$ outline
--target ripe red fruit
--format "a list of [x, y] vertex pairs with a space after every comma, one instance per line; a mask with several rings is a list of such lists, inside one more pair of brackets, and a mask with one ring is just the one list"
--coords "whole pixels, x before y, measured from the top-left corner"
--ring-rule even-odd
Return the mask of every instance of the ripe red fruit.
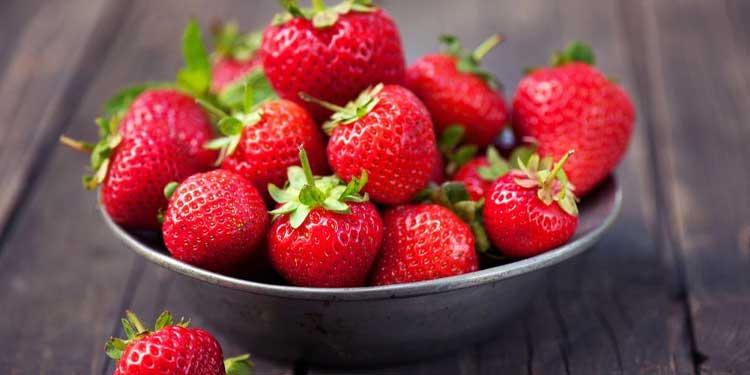
[[211, 91], [215, 94], [219, 94], [229, 85], [236, 82], [256, 68], [261, 68], [262, 63], [258, 55], [262, 34], [258, 32], [242, 34], [235, 23], [227, 23], [218, 27], [214, 33], [214, 38], [216, 42], [212, 72]]
[[171, 138], [169, 126], [159, 120], [134, 129], [124, 137], [119, 130], [119, 120], [116, 116], [110, 120], [97, 119], [100, 130], [100, 141], [95, 145], [73, 140], [64, 136], [60, 139], [62, 143], [74, 148], [91, 154], [91, 168], [93, 175], [84, 176], [83, 182], [86, 189], [93, 189], [102, 183], [101, 202], [111, 219], [125, 229], [136, 230], [157, 230], [162, 227], [156, 216], [166, 207], [167, 201], [162, 192], [165, 185], [171, 181], [180, 181], [193, 174], [200, 171], [200, 166], [196, 164], [182, 144]]
[[165, 189], [165, 193], [171, 196], [166, 212], [163, 228], [163, 236], [166, 247], [174, 258], [208, 270], [225, 273], [235, 271], [257, 251], [263, 240], [270, 221], [267, 213], [265, 204], [258, 190], [248, 181], [233, 172], [222, 170], [216, 170], [193, 175], [178, 185], [172, 184]]
[[383, 204], [398, 204], [407, 202], [416, 193], [423, 189], [430, 180], [436, 158], [436, 143], [429, 114], [417, 97], [405, 88], [395, 85], [379, 85], [371, 89], [366, 90], [356, 99], [343, 108], [303, 95], [306, 99], [337, 111], [323, 127], [331, 137], [327, 147], [329, 163], [336, 175], [348, 181], [365, 170], [369, 177], [369, 183], [364, 189], [374, 201]]
[[465, 127], [464, 143], [474, 144], [482, 148], [492, 143], [504, 126], [508, 118], [507, 108], [503, 97], [490, 73], [479, 68], [480, 61], [485, 54], [500, 41], [500, 37], [495, 35], [483, 43], [473, 53], [462, 49], [456, 37], [444, 36], [441, 40], [449, 46], [446, 53], [426, 55], [419, 59], [406, 71], [405, 86], [415, 93], [423, 102], [431, 114], [437, 134], [441, 134], [448, 126], [457, 125]]
[[469, 161], [458, 169], [458, 171], [452, 176], [452, 180], [464, 183], [471, 199], [477, 201], [481, 199], [494, 181], [508, 172], [510, 167], [507, 161], [501, 158], [499, 154], [493, 146], [487, 148], [486, 156], [477, 157]]
[[575, 199], [562, 168], [563, 164], [572, 153], [572, 150], [553, 166], [552, 159], [548, 157], [540, 161], [539, 155], [532, 156], [527, 164], [521, 164], [522, 171], [514, 171], [498, 179], [486, 193], [483, 214], [484, 225], [491, 242], [504, 254], [515, 257], [526, 257], [539, 254], [565, 243], [574, 233], [578, 223], [577, 210]]
[[214, 137], [211, 123], [207, 115], [193, 97], [173, 89], [150, 89], [139, 95], [131, 104], [120, 126], [122, 134], [126, 137], [137, 129], [141, 128], [155, 122], [163, 122], [167, 124], [170, 136], [185, 146], [191, 157], [200, 165], [202, 170], [210, 169], [217, 156], [215, 151], [205, 149], [203, 145]]
[[280, 97], [294, 101], [308, 109], [316, 121], [322, 121], [331, 114], [328, 110], [300, 100], [299, 93], [303, 92], [320, 99], [342, 106], [368, 87], [380, 83], [402, 83], [405, 65], [400, 36], [396, 25], [384, 10], [370, 6], [368, 1], [357, 0], [345, 2], [335, 7], [327, 8], [319, 1], [314, 1], [315, 9], [300, 9], [296, 1], [285, 1], [288, 12], [277, 16], [264, 32], [261, 54], [265, 71], [273, 87]]
[[303, 147], [308, 154], [313, 173], [320, 174], [327, 173], [329, 169], [326, 161], [325, 144], [323, 134], [304, 108], [290, 101], [284, 100], [263, 102], [258, 108], [247, 108], [246, 113], [224, 117], [219, 124], [219, 129], [226, 137], [211, 141], [206, 147], [221, 149], [221, 167], [235, 172], [253, 183], [259, 191], [263, 192], [264, 197], [268, 198], [267, 189], [268, 184], [282, 185], [286, 180], [286, 171], [288, 167], [299, 164], [299, 148]]
[[422, 204], [397, 206], [386, 211], [383, 216], [384, 228], [383, 246], [372, 271], [371, 285], [382, 285], [413, 282], [441, 278], [476, 271], [478, 267], [478, 258], [475, 249], [475, 242], [470, 227], [448, 209], [436, 204]]
[[114, 375], [155, 374], [204, 375], [248, 374], [253, 363], [248, 361], [249, 355], [240, 356], [223, 361], [222, 349], [216, 339], [204, 329], [188, 328], [189, 323], [182, 321], [174, 325], [171, 315], [166, 311], [159, 316], [153, 331], [147, 330], [142, 323], [132, 312], [127, 311], [127, 319], [123, 319], [123, 327], [128, 339], [110, 338], [105, 347], [106, 354], [117, 361]]
[[433, 156], [434, 160], [433, 169], [431, 174], [430, 181], [438, 184], [442, 184], [445, 180], [445, 165], [442, 156], [438, 149]]
[[346, 185], [335, 176], [313, 177], [303, 149], [299, 154], [304, 168], [290, 167], [288, 171], [289, 179], [287, 186], [282, 191], [274, 185], [269, 186], [270, 195], [281, 205], [273, 212], [275, 219], [268, 234], [269, 257], [273, 266], [286, 280], [295, 285], [313, 287], [352, 287], [363, 286], [381, 243], [383, 234], [382, 221], [375, 206], [358, 193], [367, 181], [367, 173], [363, 172], [361, 179], [354, 179]]
[[579, 42], [573, 42], [567, 50], [557, 55], [553, 67], [535, 70], [520, 82], [513, 102], [514, 112], [513, 124], [519, 136], [535, 138], [540, 155], [561, 158], [569, 149], [575, 149], [577, 155], [567, 163], [564, 168], [577, 193], [582, 196], [608, 176], [625, 154], [632, 134], [635, 114], [633, 106], [625, 91], [593, 67], [594, 57], [590, 49]]

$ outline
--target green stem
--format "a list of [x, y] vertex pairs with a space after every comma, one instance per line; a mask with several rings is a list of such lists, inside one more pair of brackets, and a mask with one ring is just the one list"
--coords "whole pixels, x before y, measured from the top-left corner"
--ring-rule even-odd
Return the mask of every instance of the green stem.
[[126, 314], [127, 318], [136, 329], [137, 333], [141, 333], [147, 331], [147, 330], [143, 323], [132, 311], [128, 310], [127, 309]]
[[317, 11], [324, 11], [326, 8], [326, 4], [325, 6], [324, 0], [312, 0], [312, 4], [313, 8]]
[[249, 82], [245, 82], [244, 86], [243, 103], [244, 109], [246, 113], [252, 112], [252, 108], [254, 104], [254, 95], [252, 86]]
[[553, 181], [555, 180], [557, 175], [560, 171], [565, 163], [569, 158], [570, 156], [574, 154], [574, 150], [570, 150], [556, 163], [552, 171], [545, 182], [545, 184], [549, 181]]
[[315, 188], [315, 182], [314, 178], [309, 161], [304, 148], [300, 147], [299, 157], [306, 179], [308, 185]]
[[313, 97], [303, 92], [299, 92], [299, 96], [304, 100], [318, 105], [334, 112], [343, 112], [348, 113], [348, 110], [345, 108]]
[[483, 42], [473, 51], [472, 55], [472, 59], [478, 62], [482, 60], [485, 55], [503, 40], [502, 35], [495, 34]]
[[73, 149], [79, 151], [89, 154], [93, 151], [93, 147], [87, 143], [75, 140], [64, 135], [61, 135], [59, 139], [60, 143]]

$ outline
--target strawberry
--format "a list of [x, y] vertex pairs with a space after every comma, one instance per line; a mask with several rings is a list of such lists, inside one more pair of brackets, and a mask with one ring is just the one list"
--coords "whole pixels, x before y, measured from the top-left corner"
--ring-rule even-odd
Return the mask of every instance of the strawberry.
[[249, 73], [254, 69], [263, 67], [258, 55], [262, 33], [256, 32], [245, 34], [241, 34], [236, 23], [228, 23], [223, 25], [216, 25], [214, 31], [215, 45], [216, 45], [212, 67], [212, 78], [210, 91], [216, 94], [220, 94], [229, 85], [237, 81]]
[[405, 86], [414, 92], [424, 103], [431, 114], [437, 133], [442, 133], [448, 126], [457, 125], [465, 128], [464, 142], [484, 148], [496, 138], [507, 121], [508, 113], [505, 102], [496, 82], [490, 73], [480, 68], [479, 64], [484, 55], [502, 40], [499, 36], [495, 35], [482, 43], [473, 53], [462, 49], [457, 39], [451, 36], [443, 36], [440, 40], [448, 46], [446, 53], [425, 55], [406, 70]]
[[441, 278], [475, 271], [479, 268], [474, 238], [470, 227], [448, 209], [436, 204], [420, 204], [418, 205], [401, 205], [389, 209], [383, 214], [384, 230], [384, 237], [381, 251], [373, 268], [370, 284], [375, 285], [382, 285], [413, 282]]
[[578, 224], [577, 209], [572, 189], [562, 168], [573, 152], [569, 150], [558, 163], [554, 164], [551, 157], [546, 157], [540, 161], [540, 157], [534, 154], [527, 163], [520, 162], [521, 171], [514, 170], [495, 181], [486, 193], [483, 214], [484, 225], [491, 241], [502, 253], [514, 257], [526, 257], [536, 255], [563, 244], [572, 237]]
[[262, 196], [252, 184], [235, 173], [224, 170], [216, 170], [208, 172], [196, 174], [188, 178], [180, 184], [172, 183], [165, 188], [165, 195], [170, 196], [163, 227], [163, 236], [166, 247], [174, 258], [208, 270], [225, 273], [235, 271], [257, 251], [263, 241], [265, 233], [269, 225], [269, 219]]
[[211, 169], [213, 162], [217, 156], [215, 151], [204, 149], [203, 144], [214, 137], [212, 124], [207, 114], [195, 101], [195, 97], [205, 97], [211, 80], [208, 56], [201, 40], [200, 29], [195, 21], [191, 21], [186, 28], [183, 37], [183, 51], [186, 66], [178, 74], [177, 83], [149, 82], [125, 88], [110, 99], [105, 105], [105, 117], [118, 117], [123, 119], [120, 129], [124, 137], [137, 129], [155, 122], [163, 122], [167, 124], [171, 137], [186, 147], [191, 157], [205, 170]]
[[300, 146], [307, 151], [313, 173], [320, 174], [328, 172], [323, 134], [304, 108], [290, 101], [284, 100], [267, 101], [257, 106], [252, 106], [252, 94], [248, 93], [243, 112], [230, 116], [216, 108], [212, 108], [208, 103], [203, 103], [221, 118], [219, 122], [219, 129], [225, 136], [207, 143], [206, 148], [221, 149], [220, 160], [222, 168], [236, 172], [254, 184], [263, 194], [266, 199], [270, 198], [266, 189], [268, 184], [282, 185], [286, 180], [286, 168], [299, 164], [298, 154]]
[[367, 172], [370, 181], [364, 189], [374, 201], [383, 204], [398, 204], [407, 202], [413, 195], [425, 187], [430, 180], [436, 158], [436, 148], [435, 139], [429, 114], [418, 98], [408, 90], [400, 86], [379, 84], [375, 87], [364, 91], [357, 99], [349, 103], [344, 108], [315, 99], [305, 94], [301, 95], [307, 100], [336, 111], [328, 122], [323, 125], [324, 129], [331, 136], [327, 147], [329, 164], [338, 176], [348, 181], [363, 171]]
[[507, 162], [501, 158], [499, 154], [493, 146], [487, 147], [486, 156], [477, 157], [469, 161], [458, 169], [452, 177], [452, 180], [459, 181], [464, 183], [471, 199], [477, 201], [484, 197], [485, 191], [489, 190], [490, 185], [500, 177], [509, 171], [509, 166]]
[[273, 266], [286, 280], [295, 285], [313, 287], [352, 287], [363, 286], [381, 243], [383, 234], [382, 221], [375, 206], [367, 200], [367, 196], [358, 193], [367, 182], [368, 173], [362, 172], [361, 178], [354, 178], [346, 185], [336, 176], [314, 177], [305, 153], [302, 149], [299, 157], [303, 168], [294, 166], [288, 169], [288, 182], [283, 191], [274, 185], [269, 185], [270, 195], [280, 204], [273, 212], [275, 219], [268, 234], [269, 257]]
[[167, 201], [162, 192], [165, 185], [172, 181], [181, 181], [191, 175], [200, 171], [200, 167], [193, 159], [181, 143], [175, 141], [170, 135], [170, 130], [166, 123], [155, 121], [134, 129], [125, 136], [118, 130], [119, 121], [116, 117], [108, 121], [101, 119], [97, 120], [100, 130], [101, 140], [95, 145], [75, 141], [63, 136], [60, 141], [69, 146], [91, 154], [91, 168], [94, 174], [84, 177], [84, 186], [90, 190], [102, 183], [101, 202], [112, 220], [124, 228], [132, 230], [157, 230], [162, 227], [157, 218], [160, 211], [166, 208]]
[[189, 322], [174, 323], [171, 315], [165, 311], [158, 317], [153, 331], [148, 330], [136, 315], [127, 310], [127, 319], [121, 320], [127, 339], [112, 338], [106, 343], [105, 350], [110, 358], [117, 360], [115, 375], [157, 374], [186, 375], [248, 375], [252, 373], [249, 355], [245, 355], [223, 360], [222, 349], [216, 339], [205, 330], [189, 327]]
[[325, 109], [300, 100], [299, 93], [304, 92], [317, 98], [342, 106], [368, 87], [380, 83], [401, 83], [406, 68], [399, 32], [395, 23], [385, 11], [372, 6], [370, 0], [349, 0], [328, 9], [322, 0], [313, 0], [313, 9], [301, 9], [295, 0], [282, 1], [288, 12], [277, 16], [264, 32], [261, 53], [264, 69], [273, 87], [282, 98], [294, 101], [306, 107], [317, 121], [322, 122], [330, 113]]
[[445, 180], [445, 166], [442, 155], [440, 153], [437, 149], [433, 156], [434, 160], [433, 169], [431, 174], [430, 181], [437, 184], [442, 184]]
[[519, 136], [532, 138], [537, 142], [539, 155], [561, 158], [569, 149], [575, 149], [577, 155], [567, 163], [564, 169], [579, 195], [583, 195], [590, 191], [610, 173], [623, 157], [632, 135], [635, 114], [633, 106], [625, 91], [593, 67], [594, 56], [590, 48], [579, 42], [573, 42], [566, 50], [557, 54], [553, 60], [553, 67], [534, 70], [519, 83], [513, 102], [514, 113], [513, 125]]
[[212, 126], [208, 116], [193, 97], [173, 89], [151, 89], [143, 92], [132, 102], [121, 124], [121, 132], [125, 136], [134, 131], [155, 122], [163, 122], [167, 124], [171, 137], [180, 143], [184, 144], [190, 155], [204, 170], [210, 169], [217, 156], [215, 151], [204, 149], [203, 145], [213, 138]]

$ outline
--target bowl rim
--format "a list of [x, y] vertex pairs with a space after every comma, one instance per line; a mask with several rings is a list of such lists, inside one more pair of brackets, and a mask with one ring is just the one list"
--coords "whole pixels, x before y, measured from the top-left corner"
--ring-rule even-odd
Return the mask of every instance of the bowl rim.
[[619, 214], [622, 202], [622, 190], [616, 179], [610, 178], [614, 195], [611, 208], [601, 224], [579, 238], [544, 253], [532, 257], [470, 273], [431, 280], [409, 283], [377, 286], [335, 288], [322, 288], [291, 286], [264, 283], [223, 275], [196, 267], [178, 260], [151, 248], [112, 221], [101, 204], [97, 206], [107, 225], [115, 234], [122, 241], [135, 253], [162, 267], [187, 277], [218, 286], [254, 294], [280, 298], [327, 301], [355, 301], [400, 298], [442, 293], [511, 278], [552, 266], [581, 253], [598, 241], [606, 230], [611, 226]]

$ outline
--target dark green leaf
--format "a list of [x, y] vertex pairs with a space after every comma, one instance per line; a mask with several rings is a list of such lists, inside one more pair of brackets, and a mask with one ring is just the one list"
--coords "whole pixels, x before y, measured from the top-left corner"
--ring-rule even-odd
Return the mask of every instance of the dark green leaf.
[[452, 150], [460, 143], [463, 138], [465, 132], [465, 128], [461, 125], [451, 125], [446, 127], [442, 134], [440, 138], [439, 145], [441, 151], [446, 152]]
[[465, 164], [474, 157], [477, 151], [477, 145], [466, 145], [461, 147], [452, 155], [451, 160], [459, 167]]

